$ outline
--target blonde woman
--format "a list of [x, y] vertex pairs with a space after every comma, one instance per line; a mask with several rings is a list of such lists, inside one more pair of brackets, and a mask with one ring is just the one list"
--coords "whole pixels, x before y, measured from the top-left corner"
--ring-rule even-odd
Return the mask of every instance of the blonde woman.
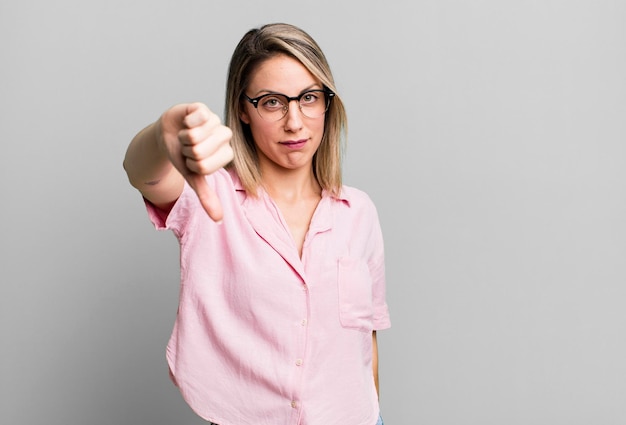
[[341, 156], [346, 127], [346, 114], [323, 51], [307, 33], [292, 25], [272, 24], [248, 31], [236, 47], [229, 67], [224, 126], [216, 115], [201, 103], [175, 105], [133, 138], [123, 163], [131, 184], [143, 194], [150, 219], [157, 229], [171, 229], [181, 244], [181, 285], [179, 309], [166, 352], [171, 376], [190, 408], [210, 423], [222, 425], [382, 425], [378, 401], [378, 367], [376, 331], [391, 326], [386, 301], [383, 239], [375, 206], [365, 193], [342, 184]]

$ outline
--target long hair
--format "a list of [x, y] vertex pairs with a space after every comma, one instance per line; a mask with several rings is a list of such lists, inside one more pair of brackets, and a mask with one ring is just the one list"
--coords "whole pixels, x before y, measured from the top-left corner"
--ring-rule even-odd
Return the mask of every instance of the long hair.
[[246, 192], [255, 196], [261, 183], [261, 175], [256, 148], [249, 126], [241, 121], [242, 96], [260, 64], [276, 55], [283, 54], [298, 60], [306, 69], [326, 87], [336, 93], [331, 102], [325, 116], [324, 133], [319, 147], [313, 158], [313, 174], [322, 188], [334, 195], [338, 195], [342, 185], [342, 159], [347, 131], [347, 117], [343, 103], [337, 92], [329, 65], [321, 49], [312, 37], [299, 28], [289, 24], [275, 23], [248, 31], [239, 42], [232, 56], [229, 68], [225, 100], [225, 123], [232, 131], [231, 145], [234, 152], [234, 159], [226, 167], [234, 168]]

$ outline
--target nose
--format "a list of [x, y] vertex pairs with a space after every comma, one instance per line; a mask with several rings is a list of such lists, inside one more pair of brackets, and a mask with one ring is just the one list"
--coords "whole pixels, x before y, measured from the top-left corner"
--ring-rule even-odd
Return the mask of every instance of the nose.
[[[290, 131], [296, 131], [302, 128], [303, 124], [302, 115], [302, 110], [301, 112], [299, 101], [294, 99], [289, 102], [289, 107], [286, 115], [285, 130]], [[295, 105], [291, 104], [295, 101]]]

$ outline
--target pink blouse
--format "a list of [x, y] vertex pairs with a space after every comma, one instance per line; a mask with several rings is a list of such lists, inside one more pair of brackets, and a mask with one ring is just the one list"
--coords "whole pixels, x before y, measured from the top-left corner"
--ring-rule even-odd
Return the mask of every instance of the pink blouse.
[[181, 196], [166, 218], [147, 201], [149, 217], [157, 229], [170, 229], [179, 240], [181, 281], [179, 308], [167, 350], [167, 358], [173, 379], [186, 402], [200, 417], [221, 425], [372, 425], [376, 423], [379, 408], [372, 370], [372, 331], [388, 328], [390, 323], [386, 301], [383, 240], [375, 206], [366, 194], [356, 189], [344, 186], [339, 199], [324, 192], [312, 219], [300, 257], [287, 225], [275, 203], [263, 190], [258, 198], [247, 196], [235, 174], [222, 169], [206, 178], [221, 200], [224, 210], [224, 222], [218, 226], [206, 215], [192, 189], [186, 185]]

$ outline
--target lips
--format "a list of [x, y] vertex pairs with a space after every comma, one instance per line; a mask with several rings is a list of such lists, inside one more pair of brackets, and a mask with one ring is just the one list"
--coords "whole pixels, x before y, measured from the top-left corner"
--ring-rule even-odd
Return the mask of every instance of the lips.
[[308, 139], [301, 139], [299, 140], [289, 140], [281, 142], [279, 143], [282, 145], [288, 148], [293, 149], [299, 149], [303, 147], [306, 143]]

